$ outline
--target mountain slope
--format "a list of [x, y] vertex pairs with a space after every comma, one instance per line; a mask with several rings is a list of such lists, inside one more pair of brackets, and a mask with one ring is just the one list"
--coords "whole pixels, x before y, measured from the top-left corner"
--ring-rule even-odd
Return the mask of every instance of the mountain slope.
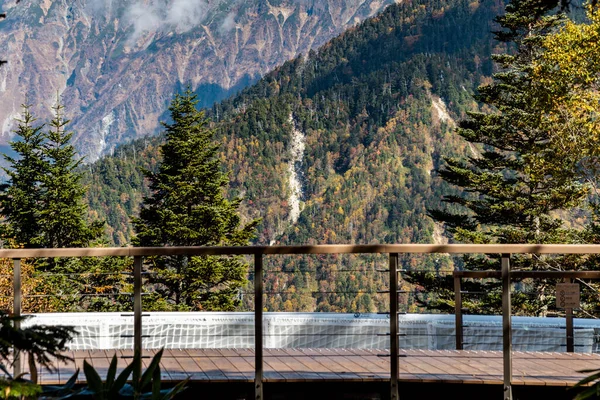
[[[502, 11], [503, 3], [454, 0], [415, 0], [389, 7], [381, 14], [348, 31], [305, 58], [297, 58], [287, 62], [238, 95], [214, 106], [209, 110], [223, 148], [222, 159], [224, 166], [231, 171], [231, 196], [245, 196], [243, 213], [249, 218], [262, 217], [258, 242], [287, 244], [444, 242], [442, 231], [426, 214], [427, 207], [435, 206], [450, 189], [434, 175], [443, 155], [477, 152], [476, 148], [468, 148], [452, 134], [455, 120], [477, 106], [471, 95], [492, 71], [492, 19]], [[267, 286], [279, 295], [270, 297], [268, 307], [273, 310], [373, 311], [382, 308], [386, 298], [375, 294], [384, 283], [384, 276], [373, 279], [379, 258], [306, 257], [268, 260], [274, 273], [269, 275]], [[113, 239], [121, 244], [129, 240], [128, 216], [136, 212], [144, 185], [136, 166], [154, 167], [160, 156], [157, 152], [160, 137], [125, 146], [91, 166], [90, 203], [96, 214], [109, 220]], [[440, 269], [448, 266], [448, 259], [438, 257], [419, 260], [412, 257], [412, 264]], [[338, 271], [370, 271], [370, 275]], [[322, 277], [318, 282], [309, 272]], [[342, 290], [346, 295], [333, 293]]]
[[249, 1], [231, 0], [128, 0], [120, 2], [109, 0], [23, 0], [17, 5], [12, 2], [4, 2], [7, 18], [0, 28], [0, 41], [7, 47], [9, 64], [0, 71], [0, 126], [5, 144], [23, 102], [34, 104], [34, 112], [42, 120], [46, 119], [59, 93], [66, 106], [67, 115], [72, 119], [71, 127], [77, 134], [75, 140], [79, 151], [93, 161], [120, 143], [155, 132], [173, 92], [188, 83], [198, 90], [205, 105], [210, 105], [254, 81], [263, 74], [288, 59], [317, 47], [346, 28], [381, 10], [394, 0], [361, 0], [349, 2], [342, 0], [253, 0]]

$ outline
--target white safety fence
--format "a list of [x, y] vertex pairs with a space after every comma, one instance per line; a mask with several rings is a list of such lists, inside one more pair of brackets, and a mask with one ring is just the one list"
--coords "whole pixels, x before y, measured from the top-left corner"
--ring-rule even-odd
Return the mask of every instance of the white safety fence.
[[[389, 348], [389, 320], [386, 315], [369, 314], [297, 313], [265, 313], [264, 324], [264, 348]], [[254, 319], [252, 313], [229, 313], [195, 312], [163, 313], [147, 313], [143, 318], [142, 338], [143, 348], [250, 348], [254, 346]], [[78, 334], [69, 345], [72, 350], [114, 349], [133, 349], [133, 317], [117, 313], [57, 313], [52, 314], [38, 314], [26, 321], [24, 326], [35, 324], [76, 326]], [[399, 316], [400, 349], [454, 350], [455, 346], [454, 315], [407, 314]], [[512, 317], [513, 329], [512, 343], [514, 351], [566, 351], [565, 318]], [[464, 350], [502, 350], [502, 322], [500, 316], [464, 316]], [[600, 320], [575, 319], [575, 352], [600, 352]]]

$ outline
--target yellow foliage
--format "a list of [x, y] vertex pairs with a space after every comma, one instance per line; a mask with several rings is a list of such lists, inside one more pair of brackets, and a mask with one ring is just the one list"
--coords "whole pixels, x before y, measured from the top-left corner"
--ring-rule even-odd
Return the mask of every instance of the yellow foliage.
[[600, 85], [600, 13], [588, 6], [588, 14], [589, 22], [584, 23], [566, 22], [562, 28], [544, 39], [542, 56], [534, 63], [532, 75], [539, 85], [540, 89], [547, 93], [548, 104], [545, 119], [546, 129], [552, 133], [552, 145], [559, 156], [572, 157], [578, 159], [600, 156]]
[[291, 312], [295, 311], [293, 303], [292, 303], [289, 299], [285, 301], [283, 307], [284, 305], [284, 311], [287, 312]]
[[[43, 278], [39, 276], [35, 276], [33, 265], [25, 259], [21, 262], [22, 300], [22, 313], [47, 312], [57, 311], [50, 305], [45, 297], [34, 297], [37, 295], [45, 293], [44, 288], [44, 282]], [[0, 310], [13, 311], [13, 298], [14, 294], [13, 287], [13, 277], [14, 271], [12, 259], [0, 259]]]

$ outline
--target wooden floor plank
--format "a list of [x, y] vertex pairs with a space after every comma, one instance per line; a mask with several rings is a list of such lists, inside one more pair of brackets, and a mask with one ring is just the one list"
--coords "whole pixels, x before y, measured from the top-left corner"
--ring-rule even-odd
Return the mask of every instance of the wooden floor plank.
[[548, 356], [547, 354], [542, 354], [543, 358], [531, 357], [529, 359], [532, 365], [537, 365], [537, 369], [533, 372], [534, 376], [539, 377], [545, 381], [559, 381], [558, 377], [562, 376], [565, 371], [565, 363], [557, 363], [556, 359]]
[[291, 367], [286, 364], [281, 358], [286, 355], [284, 351], [280, 349], [269, 349], [264, 353], [265, 368], [265, 372], [268, 371], [276, 372], [281, 375], [285, 382], [305, 382], [307, 379], [297, 372]]
[[360, 357], [360, 361], [362, 365], [378, 378], [387, 379], [390, 373], [389, 362], [387, 362], [383, 359], [363, 350], [352, 349], [348, 349], [348, 352], [353, 354], [358, 357]]
[[[368, 381], [372, 380], [376, 378], [376, 374], [370, 369], [363, 356], [347, 349], [338, 348], [332, 350], [344, 361], [346, 366], [351, 369], [351, 371], [361, 377], [363, 380]], [[389, 372], [387, 375], [389, 376]]]
[[233, 380], [237, 381], [242, 380], [247, 380], [237, 369], [231, 362], [229, 359], [218, 355], [218, 352], [213, 354], [215, 355], [208, 358], [214, 363], [217, 368], [219, 368], [228, 379], [229, 380]]
[[355, 372], [356, 364], [346, 359], [342, 356], [339, 356], [336, 349], [324, 349], [324, 357], [327, 357], [327, 363], [334, 363], [338, 365], [334, 367], [336, 373], [343, 377], [342, 379], [350, 381], [364, 381], [363, 377], [359, 374]]
[[359, 376], [352, 373], [348, 370], [347, 366], [345, 366], [333, 357], [332, 358], [332, 354], [336, 354], [330, 349], [319, 349], [319, 352], [316, 354], [313, 353], [310, 357], [316, 362], [320, 364], [322, 369], [330, 373], [336, 374], [339, 380], [350, 381], [363, 381]]
[[[380, 379], [384, 377], [389, 380], [389, 360], [366, 353], [361, 351], [357, 351], [350, 349], [337, 348], [332, 350], [340, 357], [345, 360], [348, 366], [354, 373], [358, 375], [366, 381], [374, 379]], [[374, 362], [380, 361], [382, 363], [376, 367], [374, 372], [372, 363], [368, 361], [370, 359]], [[382, 374], [378, 375], [377, 371], [382, 372]]]
[[190, 355], [184, 352], [179, 352], [178, 359], [179, 363], [182, 367], [191, 381], [209, 381], [209, 377], [203, 372]]
[[329, 377], [324, 374], [322, 370], [322, 365], [313, 361], [311, 357], [301, 352], [296, 349], [282, 349], [294, 362], [301, 366], [299, 370], [302, 373], [306, 374], [308, 378], [317, 381], [329, 379]]
[[315, 355], [314, 352], [309, 349], [285, 349], [291, 353], [300, 352], [299, 358], [301, 359], [303, 364], [307, 366], [310, 370], [318, 374], [319, 378], [323, 380], [341, 380], [342, 378], [340, 375], [332, 371], [328, 368], [326, 364], [319, 362], [321, 354]]
[[[330, 380], [351, 381], [380, 381], [389, 379], [389, 357], [378, 357], [379, 354], [389, 354], [389, 350], [367, 349], [264, 349], [265, 380], [269, 382], [297, 382]], [[405, 381], [498, 384], [502, 383], [502, 373], [503, 360], [501, 352], [479, 351], [402, 350], [400, 360], [400, 379]], [[214, 382], [249, 381], [254, 380], [254, 349], [185, 349], [181, 350], [165, 350], [161, 364], [161, 371], [165, 380], [179, 381], [188, 377], [193, 380]], [[600, 355], [591, 354], [534, 352], [513, 352], [513, 384], [520, 385], [571, 386], [586, 375], [576, 372], [581, 369], [600, 368]], [[99, 373], [101, 377], [105, 377], [113, 354], [117, 354], [119, 373], [133, 358], [122, 358], [133, 355], [132, 350], [100, 350], [96, 351], [76, 351], [66, 352], [76, 361], [56, 363], [58, 369], [53, 373], [43, 370], [39, 370], [40, 384], [53, 384], [66, 382], [77, 368], [81, 369], [86, 359]], [[157, 350], [144, 350], [143, 364], [147, 367]], [[79, 376], [80, 382], [85, 380], [82, 370]]]
[[218, 349], [219, 354], [224, 358], [228, 360], [242, 377], [249, 381], [254, 380], [254, 366], [249, 364], [233, 349]]
[[[417, 354], [416, 352], [409, 350], [402, 350], [398, 353], [400, 354], [399, 365], [399, 379], [412, 382], [423, 382], [423, 377], [427, 372], [410, 363], [409, 356], [413, 356]], [[390, 362], [391, 364], [389, 350], [368, 349], [353, 350], [357, 354], [364, 353], [367, 359], [382, 366], [386, 374], [386, 379], [390, 374]]]
[[[72, 350], [64, 354], [74, 360], [70, 361], [63, 361], [57, 363], [58, 375], [58, 381], [68, 381], [74, 374], [77, 370], [77, 367], [75, 359], [75, 354]], [[78, 379], [82, 379], [83, 373], [81, 369], [78, 375]]]
[[483, 380], [483, 384], [503, 384], [503, 358], [501, 357], [501, 353], [493, 353], [484, 351], [472, 352], [472, 358], [469, 359], [471, 365], [477, 365], [477, 369], [482, 372], [477, 373], [477, 376]]
[[474, 376], [483, 383], [495, 381], [502, 382], [502, 377], [501, 370], [497, 370], [501, 365], [496, 362], [494, 366], [491, 368], [488, 360], [484, 362], [484, 358], [483, 358], [472, 354], [467, 357], [459, 356], [455, 358], [459, 358], [464, 365], [470, 372], [470, 374]]
[[309, 381], [315, 380], [316, 381], [323, 380], [323, 377], [318, 372], [314, 371], [310, 363], [305, 362], [309, 357], [300, 354], [296, 351], [288, 349], [281, 349], [282, 352], [287, 354], [279, 359], [286, 364], [290, 369], [293, 369]]
[[254, 355], [247, 352], [239, 352], [236, 360], [238, 369], [243, 369], [247, 375], [249, 373], [249, 378], [254, 379], [255, 364], [255, 360]]
[[197, 366], [199, 371], [203, 372], [207, 377], [209, 381], [213, 381], [218, 382], [227, 381], [225, 374], [212, 362], [211, 358], [207, 356], [206, 352], [204, 350], [190, 349], [185, 350], [187, 356], [195, 362]]
[[[465, 358], [460, 358], [456, 357], [452, 354], [441, 354], [440, 356], [429, 354], [425, 357], [428, 363], [436, 364], [443, 370], [446, 372], [445, 377], [446, 380], [454, 380], [462, 382], [467, 381], [471, 381], [474, 383], [483, 383], [483, 379], [478, 377], [472, 373], [472, 369], [465, 362]], [[453, 376], [450, 379], [446, 376]]]
[[418, 356], [411, 356], [409, 357], [402, 358], [403, 362], [403, 366], [405, 366], [405, 372], [412, 375], [417, 378], [422, 382], [440, 382], [444, 380], [438, 374], [444, 375], [444, 371], [437, 369], [432, 370], [431, 366], [420, 357]]
[[188, 379], [188, 375], [184, 367], [181, 364], [179, 360], [185, 357], [181, 357], [179, 352], [174, 352], [169, 349], [165, 349], [161, 361], [161, 373], [163, 369], [167, 371], [170, 376], [171, 380], [175, 381]]
[[523, 358], [519, 359], [513, 359], [513, 381], [530, 385], [539, 385], [544, 386], [548, 383], [543, 379], [536, 376], [537, 372], [538, 365], [529, 358]]

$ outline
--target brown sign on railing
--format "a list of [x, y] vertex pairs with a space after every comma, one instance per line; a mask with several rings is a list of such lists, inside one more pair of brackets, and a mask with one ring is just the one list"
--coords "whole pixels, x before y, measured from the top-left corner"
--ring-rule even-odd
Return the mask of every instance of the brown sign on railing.
[[556, 307], [564, 309], [574, 309], [580, 307], [580, 289], [579, 284], [575, 283], [558, 283], [556, 286]]

